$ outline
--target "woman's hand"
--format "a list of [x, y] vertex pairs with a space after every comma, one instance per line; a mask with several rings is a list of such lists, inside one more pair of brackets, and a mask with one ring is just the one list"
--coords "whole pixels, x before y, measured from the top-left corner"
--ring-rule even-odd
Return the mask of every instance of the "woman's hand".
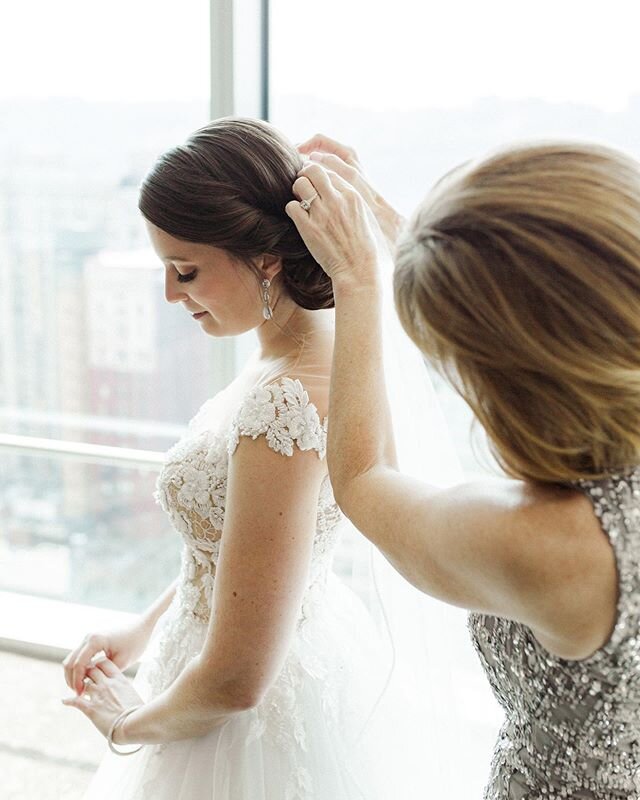
[[96, 661], [94, 665], [88, 669], [83, 683], [85, 688], [83, 694], [63, 699], [63, 704], [76, 708], [83, 712], [102, 734], [106, 737], [114, 721], [123, 711], [136, 705], [143, 705], [143, 700], [134, 688], [131, 682], [116, 665], [113, 661], [107, 658], [103, 658]]
[[151, 631], [147, 623], [142, 619], [131, 625], [102, 633], [95, 633], [87, 635], [77, 647], [67, 655], [63, 662], [66, 684], [80, 696], [84, 689], [83, 681], [88, 671], [93, 665], [93, 660], [96, 655], [103, 652], [119, 669], [124, 670], [138, 659], [146, 647]]
[[392, 251], [393, 251], [399, 233], [404, 223], [404, 219], [371, 185], [366, 178], [358, 157], [354, 149], [338, 142], [322, 134], [317, 134], [310, 139], [298, 146], [299, 152], [336, 173], [353, 186], [361, 195], [375, 217]]
[[284, 209], [294, 222], [312, 255], [332, 279], [335, 286], [348, 285], [375, 285], [378, 280], [378, 261], [385, 249], [380, 229], [372, 213], [364, 200], [354, 187], [336, 173], [317, 164], [309, 164], [302, 169], [293, 185], [293, 194], [301, 200], [311, 203], [306, 211], [299, 201], [290, 201]]

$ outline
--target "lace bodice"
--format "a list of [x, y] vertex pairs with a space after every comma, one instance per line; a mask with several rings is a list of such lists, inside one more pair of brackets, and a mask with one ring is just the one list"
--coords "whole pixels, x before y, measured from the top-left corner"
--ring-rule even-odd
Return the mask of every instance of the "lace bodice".
[[[326, 419], [321, 422], [316, 406], [312, 403], [300, 380], [284, 377], [249, 391], [235, 411], [230, 424], [224, 424], [223, 406], [217, 397], [205, 404], [191, 422], [187, 433], [168, 453], [157, 483], [156, 498], [170, 518], [173, 526], [183, 539], [182, 567], [176, 595], [181, 606], [203, 621], [207, 621], [211, 612], [211, 600], [225, 516], [228, 464], [242, 436], [255, 438], [264, 436], [270, 448], [286, 457], [293, 457], [295, 450], [314, 450], [321, 460], [326, 456]], [[328, 571], [337, 535], [337, 523], [341, 519], [327, 474], [321, 486], [309, 582], [314, 585]]]
[[469, 615], [471, 635], [496, 697], [506, 712], [506, 719], [499, 736], [485, 797], [489, 800], [536, 800], [540, 798], [572, 798], [576, 800], [638, 800], [640, 796], [640, 469], [630, 474], [596, 482], [581, 481], [577, 486], [588, 495], [614, 550], [618, 569], [619, 591], [617, 622], [609, 642], [590, 657], [576, 662], [552, 656], [524, 625], [506, 619], [479, 614]]

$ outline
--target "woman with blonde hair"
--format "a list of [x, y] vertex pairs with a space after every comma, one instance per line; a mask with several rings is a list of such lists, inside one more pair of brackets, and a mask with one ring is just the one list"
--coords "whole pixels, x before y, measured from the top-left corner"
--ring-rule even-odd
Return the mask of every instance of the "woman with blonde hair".
[[640, 223], [640, 169], [634, 160], [602, 146], [556, 143], [515, 146], [451, 172], [422, 203], [395, 242], [395, 300], [401, 323], [425, 357], [445, 375], [473, 410], [509, 480], [479, 482], [441, 490], [398, 473], [381, 363], [380, 296], [380, 229], [393, 241], [400, 226], [398, 215], [366, 184], [353, 151], [319, 135], [300, 148], [318, 162], [303, 168], [293, 187], [298, 199], [286, 207], [315, 258], [332, 278], [336, 310], [336, 335], [329, 416], [328, 460], [336, 500], [349, 518], [417, 588], [445, 602], [468, 609], [471, 638], [506, 718], [496, 745], [485, 796], [489, 800], [559, 797], [587, 800], [640, 797]]

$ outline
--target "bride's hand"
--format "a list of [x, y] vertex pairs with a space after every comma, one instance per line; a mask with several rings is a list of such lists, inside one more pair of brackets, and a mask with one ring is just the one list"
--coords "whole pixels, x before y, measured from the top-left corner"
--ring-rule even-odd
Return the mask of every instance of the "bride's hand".
[[317, 134], [297, 147], [299, 152], [336, 173], [353, 186], [362, 196], [377, 220], [380, 227], [392, 250], [395, 245], [398, 235], [404, 223], [404, 219], [371, 185], [366, 177], [355, 150], [322, 134]]
[[[353, 186], [337, 174], [317, 164], [309, 164], [303, 168], [293, 186], [293, 193], [301, 201], [290, 201], [284, 209], [293, 221], [312, 255], [334, 282], [334, 287], [341, 284], [358, 285], [376, 284], [378, 277], [378, 263], [384, 246], [381, 241], [381, 232], [376, 220], [362, 197]], [[302, 204], [305, 200], [311, 202], [306, 210]]]
[[86, 690], [80, 695], [62, 699], [63, 704], [76, 708], [83, 712], [102, 734], [106, 737], [114, 721], [123, 711], [136, 705], [140, 705], [144, 702], [130, 681], [110, 659], [105, 658], [95, 661], [95, 665], [89, 668], [84, 681]]
[[144, 620], [140, 619], [130, 625], [104, 632], [87, 634], [77, 647], [68, 654], [62, 663], [64, 670], [65, 680], [68, 686], [80, 695], [84, 688], [83, 680], [92, 666], [94, 657], [98, 654], [103, 652], [118, 667], [123, 670], [139, 659], [148, 641], [150, 632]]

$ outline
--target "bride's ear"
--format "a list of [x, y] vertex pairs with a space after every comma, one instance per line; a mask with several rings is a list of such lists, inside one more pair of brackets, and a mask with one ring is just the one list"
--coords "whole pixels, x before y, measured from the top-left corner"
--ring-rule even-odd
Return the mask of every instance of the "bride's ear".
[[256, 259], [254, 263], [262, 277], [271, 280], [282, 271], [282, 257], [270, 254], [264, 254]]

